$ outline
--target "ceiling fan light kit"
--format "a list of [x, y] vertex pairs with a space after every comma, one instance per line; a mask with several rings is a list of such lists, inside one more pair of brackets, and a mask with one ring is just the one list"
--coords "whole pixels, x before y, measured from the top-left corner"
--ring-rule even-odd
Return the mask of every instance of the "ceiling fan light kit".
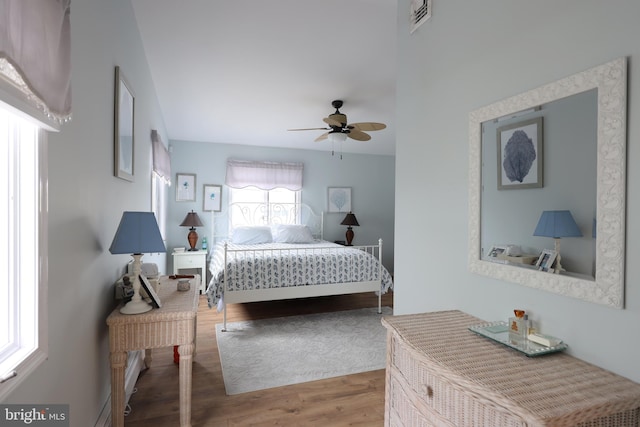
[[370, 122], [364, 122], [348, 124], [347, 120], [347, 116], [339, 111], [343, 104], [343, 100], [334, 100], [331, 105], [337, 110], [322, 120], [330, 127], [320, 128], [288, 129], [291, 131], [306, 130], [324, 130], [328, 131], [316, 138], [315, 141], [320, 141], [328, 139], [332, 142], [344, 142], [348, 138], [354, 139], [360, 141], [367, 141], [371, 139], [371, 136], [365, 132], [375, 131], [385, 129], [386, 125], [382, 123]]

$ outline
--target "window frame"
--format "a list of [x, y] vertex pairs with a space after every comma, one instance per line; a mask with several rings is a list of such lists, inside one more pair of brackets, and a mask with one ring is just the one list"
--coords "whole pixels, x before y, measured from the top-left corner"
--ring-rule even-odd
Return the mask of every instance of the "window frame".
[[[37, 206], [34, 215], [34, 221], [22, 227], [34, 226], [35, 221], [38, 232], [34, 234], [37, 241], [33, 247], [33, 241], [20, 245], [20, 236], [15, 239], [16, 243], [10, 246], [8, 241], [6, 247], [18, 255], [33, 252], [34, 256], [32, 267], [36, 270], [31, 272], [35, 280], [32, 292], [36, 300], [36, 306], [34, 310], [29, 312], [30, 318], [36, 318], [31, 327], [33, 345], [28, 348], [19, 347], [0, 363], [0, 401], [2, 401], [30, 375], [48, 356], [48, 193], [48, 137], [47, 130], [57, 130], [4, 101], [5, 97], [0, 96], [0, 108], [12, 116], [15, 121], [19, 120], [28, 122], [35, 127], [36, 146], [33, 152], [36, 156], [36, 164], [33, 169], [34, 177], [33, 192], [29, 194], [34, 197], [34, 202]], [[19, 198], [14, 198], [12, 203], [10, 193], [7, 207], [11, 206], [15, 215], [22, 217], [20, 210], [15, 206], [20, 204]], [[17, 277], [11, 285], [17, 298], [14, 302], [16, 307], [25, 302], [19, 300], [19, 293], [15, 292], [18, 287], [23, 288], [23, 283], [19, 285]], [[23, 198], [22, 188], [19, 193], [18, 183], [12, 182], [13, 192]], [[18, 163], [18, 159], [15, 155], [11, 161], [14, 167]], [[16, 314], [13, 320], [20, 321], [25, 321]], [[13, 139], [14, 149], [21, 143]], [[13, 179], [17, 179], [16, 171]], [[12, 262], [8, 257], [7, 262]]]
[[[276, 224], [271, 216], [273, 205], [280, 205], [291, 204], [296, 207], [296, 223], [300, 223], [300, 209], [297, 208], [301, 205], [301, 190], [291, 190], [284, 188], [277, 188], [269, 190], [262, 189], [255, 186], [249, 186], [251, 187], [239, 188], [230, 187], [229, 192], [229, 206], [234, 205], [244, 204], [256, 206], [253, 210], [257, 210], [259, 206], [265, 206], [266, 217], [262, 219], [264, 225], [271, 225]], [[261, 192], [262, 200], [253, 202], [242, 202], [234, 201], [237, 197], [238, 192], [242, 192], [247, 190]], [[271, 191], [281, 191], [283, 190], [294, 193], [294, 202], [271, 202]], [[239, 212], [235, 210], [229, 209], [229, 231], [231, 232], [235, 223], [242, 223], [245, 221], [234, 221], [234, 212]], [[256, 223], [251, 224], [252, 225], [260, 225]], [[236, 194], [234, 198], [234, 193]]]

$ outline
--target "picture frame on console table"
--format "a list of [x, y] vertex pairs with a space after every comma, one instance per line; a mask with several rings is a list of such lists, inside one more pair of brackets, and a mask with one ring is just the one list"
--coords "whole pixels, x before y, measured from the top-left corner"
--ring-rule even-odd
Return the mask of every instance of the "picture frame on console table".
[[147, 277], [143, 275], [139, 275], [139, 279], [142, 287], [149, 297], [151, 301], [150, 300], [151, 305], [155, 308], [161, 308], [162, 304], [160, 299], [153, 288], [149, 281]]

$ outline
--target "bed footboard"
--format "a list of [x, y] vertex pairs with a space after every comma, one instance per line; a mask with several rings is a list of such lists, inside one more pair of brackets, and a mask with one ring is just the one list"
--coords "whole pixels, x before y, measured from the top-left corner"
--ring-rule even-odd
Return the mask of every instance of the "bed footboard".
[[218, 292], [221, 302], [223, 314], [223, 331], [226, 331], [226, 304], [277, 300], [368, 292], [378, 292], [378, 312], [382, 314], [381, 297], [392, 285], [391, 277], [382, 263], [382, 238], [377, 245], [343, 246], [331, 244], [325, 246], [276, 248], [272, 247], [260, 248], [232, 249], [224, 242], [222, 257], [222, 271], [217, 273], [219, 277]]

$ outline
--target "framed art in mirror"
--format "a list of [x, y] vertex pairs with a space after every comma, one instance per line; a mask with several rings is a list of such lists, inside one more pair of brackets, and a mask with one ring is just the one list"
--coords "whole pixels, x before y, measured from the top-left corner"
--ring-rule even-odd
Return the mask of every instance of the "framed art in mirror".
[[[469, 116], [469, 242], [468, 264], [470, 272], [497, 279], [616, 308], [624, 308], [626, 179], [627, 60], [623, 57], [472, 111]], [[552, 274], [515, 265], [492, 263], [483, 259], [481, 234], [482, 176], [482, 128], [484, 124], [559, 100], [593, 90], [597, 93], [597, 130], [596, 141], [597, 151], [595, 197], [596, 203], [595, 222], [595, 273], [593, 277], [581, 274], [568, 273]]]
[[134, 175], [134, 137], [135, 99], [134, 94], [124, 75], [118, 66], [115, 67], [115, 75], [114, 142], [114, 175], [119, 178], [129, 181], [133, 181]]
[[542, 117], [533, 119], [497, 128], [497, 144], [498, 190], [513, 189], [540, 188], [543, 184], [543, 144]]

